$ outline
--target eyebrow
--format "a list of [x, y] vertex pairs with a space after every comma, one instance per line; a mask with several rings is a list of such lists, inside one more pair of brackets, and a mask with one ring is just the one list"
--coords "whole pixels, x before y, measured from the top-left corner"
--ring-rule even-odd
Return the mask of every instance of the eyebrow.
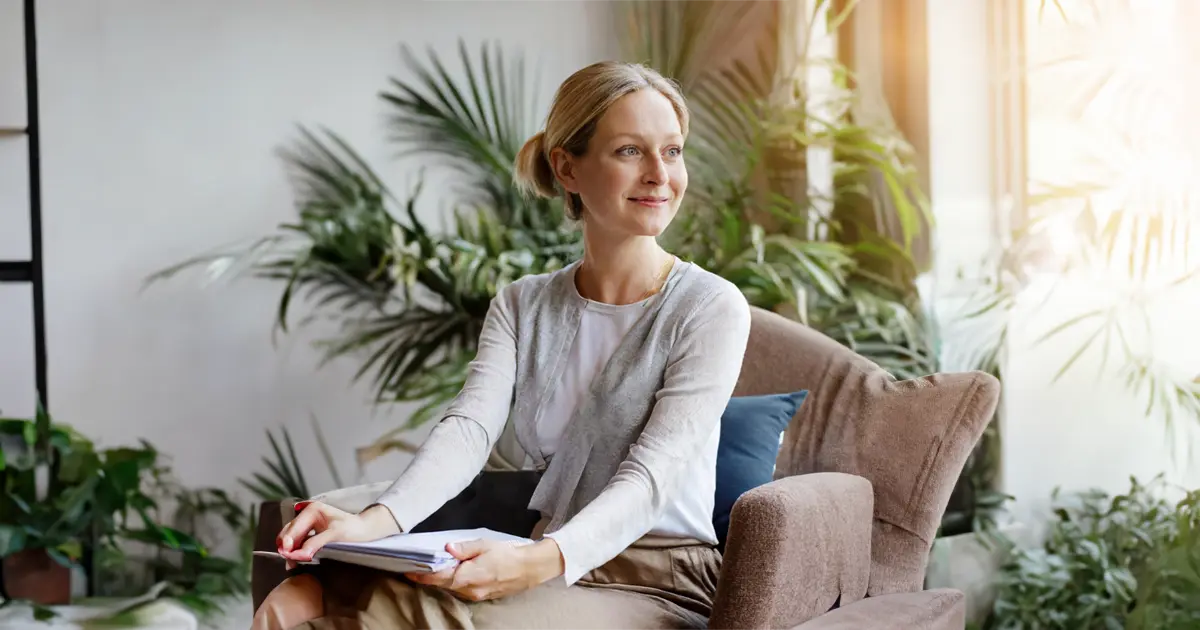
[[[646, 136], [640, 134], [628, 133], [620, 133], [613, 136], [612, 139], [616, 140], [624, 138], [629, 138], [642, 141], [646, 140]], [[665, 137], [671, 140], [682, 140], [683, 138], [682, 133], [672, 133]]]

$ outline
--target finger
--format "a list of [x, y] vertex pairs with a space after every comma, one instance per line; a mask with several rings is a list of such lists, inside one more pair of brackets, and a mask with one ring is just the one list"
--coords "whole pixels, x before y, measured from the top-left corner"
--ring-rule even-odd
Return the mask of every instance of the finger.
[[474, 540], [455, 543], [448, 543], [445, 548], [447, 552], [461, 562], [472, 559], [487, 550], [490, 546], [488, 542], [483, 540]]
[[327, 521], [324, 512], [324, 504], [313, 502], [306, 507], [284, 527], [279, 538], [279, 550], [290, 551], [297, 549], [308, 536], [309, 532], [314, 529], [323, 529], [322, 525]]
[[430, 585], [434, 585], [433, 573], [411, 572], [404, 574], [407, 579], [419, 584]]
[[452, 580], [449, 588], [460, 589], [485, 580], [476, 562], [462, 562], [453, 571]]
[[[291, 521], [299, 512], [312, 503], [312, 501], [300, 501], [293, 506], [293, 514]], [[287, 528], [288, 523], [284, 523], [280, 530], [280, 532], [276, 538], [276, 543], [277, 549], [282, 547], [282, 542], [284, 533]]]
[[293, 554], [305, 561], [311, 561], [316, 552], [327, 543], [335, 540], [338, 534], [336, 528], [330, 526], [330, 528], [306, 539], [302, 546]]
[[411, 580], [421, 584], [437, 586], [445, 586], [451, 583], [455, 573], [454, 567], [436, 572], [424, 573], [410, 573], [404, 574]]
[[479, 587], [468, 587], [458, 592], [465, 599], [472, 602], [478, 602], [483, 601], [489, 598], [489, 594], [487, 590]]
[[479, 588], [491, 583], [493, 579], [486, 567], [481, 566], [476, 562], [466, 562], [459, 565], [454, 571], [449, 584], [446, 588], [459, 592], [463, 592], [471, 588]]
[[476, 574], [465, 576], [456, 576], [454, 583], [445, 588], [464, 595], [469, 593], [482, 594], [486, 594], [500, 586], [498, 583], [491, 579]]

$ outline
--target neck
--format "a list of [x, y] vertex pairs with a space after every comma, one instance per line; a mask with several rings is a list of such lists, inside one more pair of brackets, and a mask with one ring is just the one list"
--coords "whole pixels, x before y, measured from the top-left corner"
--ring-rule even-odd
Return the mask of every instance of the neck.
[[667, 264], [673, 257], [660, 247], [653, 237], [606, 238], [585, 226], [584, 233], [585, 250], [582, 264], [577, 271], [575, 280], [577, 289], [583, 297], [598, 302], [620, 305], [633, 303], [648, 297], [659, 289], [664, 279], [663, 273]]

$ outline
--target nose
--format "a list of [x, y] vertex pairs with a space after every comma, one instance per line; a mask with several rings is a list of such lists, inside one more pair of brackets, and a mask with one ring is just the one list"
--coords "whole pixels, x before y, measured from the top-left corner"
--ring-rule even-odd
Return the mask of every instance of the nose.
[[669, 177], [667, 171], [666, 166], [661, 156], [655, 155], [651, 155], [645, 165], [643, 176], [643, 183], [649, 185], [661, 186], [667, 183]]

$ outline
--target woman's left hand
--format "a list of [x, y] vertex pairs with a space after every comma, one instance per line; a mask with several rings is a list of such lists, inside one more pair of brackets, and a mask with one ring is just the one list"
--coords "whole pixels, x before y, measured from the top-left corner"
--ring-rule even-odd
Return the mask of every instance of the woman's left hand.
[[548, 537], [533, 544], [519, 545], [501, 541], [479, 540], [447, 545], [446, 550], [460, 561], [456, 567], [433, 573], [410, 573], [405, 576], [416, 583], [438, 587], [454, 592], [467, 601], [479, 601], [509, 596], [537, 586], [563, 573], [563, 560], [556, 542]]

